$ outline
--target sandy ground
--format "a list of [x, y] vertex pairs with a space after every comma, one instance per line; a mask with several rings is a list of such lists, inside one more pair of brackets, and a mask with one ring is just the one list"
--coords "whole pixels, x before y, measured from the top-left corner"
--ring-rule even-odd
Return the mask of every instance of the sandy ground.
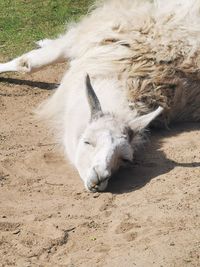
[[108, 192], [93, 194], [86, 192], [76, 171], [64, 158], [61, 150], [48, 129], [43, 123], [35, 120], [32, 113], [35, 107], [44, 99], [51, 94], [63, 71], [63, 66], [45, 69], [38, 74], [25, 76], [19, 75], [7, 76], [1, 74], [0, 83], [0, 254], [0, 266], [6, 266], [30, 267], [35, 266], [96, 267], [130, 267], [134, 266], [141, 267], [171, 267], [200, 266], [200, 209], [199, 205], [200, 187], [200, 124], [186, 124], [175, 126], [169, 131], [163, 131], [153, 132], [151, 141], [136, 157], [135, 165], [127, 170], [122, 170], [110, 183]]

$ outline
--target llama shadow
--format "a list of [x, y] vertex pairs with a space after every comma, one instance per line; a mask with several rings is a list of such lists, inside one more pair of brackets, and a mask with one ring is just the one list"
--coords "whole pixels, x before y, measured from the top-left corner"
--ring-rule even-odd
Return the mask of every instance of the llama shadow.
[[178, 166], [195, 168], [193, 167], [200, 167], [200, 162], [184, 163], [178, 163], [167, 158], [163, 151], [161, 149], [163, 142], [162, 140], [163, 138], [175, 136], [183, 132], [189, 132], [195, 130], [200, 130], [200, 123], [185, 123], [172, 128], [172, 130], [153, 130], [151, 133], [151, 139], [147, 145], [146, 143], [146, 148], [141, 150], [136, 156], [133, 164], [131, 167], [122, 169], [112, 177], [109, 183], [107, 191], [116, 194], [120, 194], [134, 191], [140, 189], [152, 180], [160, 175], [167, 173], [174, 169], [174, 168]]
[[7, 83], [17, 85], [25, 85], [34, 88], [38, 89], [39, 88], [45, 90], [51, 90], [55, 89], [60, 85], [56, 83], [51, 83], [35, 81], [20, 79], [14, 78], [0, 77], [0, 83]]

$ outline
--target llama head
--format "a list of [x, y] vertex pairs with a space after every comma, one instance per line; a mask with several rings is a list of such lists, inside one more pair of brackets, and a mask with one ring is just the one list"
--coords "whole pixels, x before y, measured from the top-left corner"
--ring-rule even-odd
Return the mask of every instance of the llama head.
[[159, 108], [155, 111], [143, 116], [134, 119], [130, 121], [120, 118], [114, 114], [103, 113], [100, 103], [91, 85], [89, 77], [87, 75], [86, 81], [87, 95], [91, 113], [91, 118], [90, 122], [83, 133], [79, 141], [76, 156], [76, 166], [82, 179], [83, 179], [86, 189], [93, 192], [100, 191], [104, 191], [107, 187], [109, 178], [118, 170], [120, 166], [132, 161], [134, 153], [137, 148], [143, 141], [143, 135], [145, 127], [147, 127], [149, 123], [161, 113], [162, 108]]

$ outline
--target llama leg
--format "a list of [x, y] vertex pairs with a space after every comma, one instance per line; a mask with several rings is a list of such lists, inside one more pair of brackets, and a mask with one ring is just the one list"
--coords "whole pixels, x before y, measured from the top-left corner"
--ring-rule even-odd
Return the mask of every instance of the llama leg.
[[25, 54], [6, 63], [4, 63], [0, 64], [0, 73], [7, 72], [33, 72], [38, 70], [45, 66], [56, 63], [58, 63], [66, 61], [67, 57], [66, 52], [66, 44], [59, 39], [55, 39], [57, 40], [48, 40], [48, 42], [42, 44], [42, 47], [38, 49], [33, 50]]
[[38, 47], [39, 48], [45, 47], [46, 46], [52, 43], [53, 42], [55, 41], [51, 39], [43, 39], [41, 40], [35, 42], [35, 43]]

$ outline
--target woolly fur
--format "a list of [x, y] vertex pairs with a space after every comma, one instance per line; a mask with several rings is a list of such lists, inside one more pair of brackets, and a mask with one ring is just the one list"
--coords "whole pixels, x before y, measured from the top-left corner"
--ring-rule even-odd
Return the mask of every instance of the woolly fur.
[[199, 85], [200, 71], [200, 0], [179, 0], [175, 1], [171, 0], [165, 1], [157, 0], [153, 1], [121, 0], [111, 0], [109, 1], [101, 1], [97, 3], [93, 11], [85, 18], [76, 25], [72, 25], [62, 40], [67, 42], [71, 37], [71, 42], [66, 45], [66, 53], [71, 61], [71, 69], [75, 78], [76, 74], [80, 72], [88, 72], [91, 76], [93, 80], [113, 78], [117, 79], [123, 90], [125, 91], [130, 108], [137, 111], [137, 114], [145, 114], [154, 109], [160, 105], [165, 108], [165, 113], [160, 122], [168, 123], [172, 121], [183, 120], [200, 121], [200, 90]]

